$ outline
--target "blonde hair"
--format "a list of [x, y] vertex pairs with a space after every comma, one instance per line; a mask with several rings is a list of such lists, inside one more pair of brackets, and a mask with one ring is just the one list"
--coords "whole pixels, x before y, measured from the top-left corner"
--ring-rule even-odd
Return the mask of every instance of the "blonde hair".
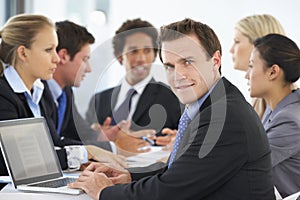
[[[55, 26], [52, 21], [48, 18], [42, 15], [32, 14], [20, 14], [10, 18], [2, 28], [0, 31], [0, 38], [2, 38], [0, 46], [0, 59], [4, 64], [11, 65], [15, 65], [17, 61], [17, 56], [16, 52], [19, 46], [23, 45], [27, 48], [30, 48], [35, 39], [35, 35], [36, 36], [40, 30], [48, 26], [55, 28]], [[0, 74], [3, 70], [3, 64], [1, 67]]]
[[[256, 39], [272, 33], [276, 33], [278, 34], [285, 35], [285, 31], [280, 23], [276, 18], [271, 15], [265, 14], [261, 14], [263, 15], [253, 15], [245, 17], [238, 21], [235, 28], [238, 30], [249, 39], [249, 42], [253, 44]], [[266, 103], [264, 99], [256, 98], [254, 98], [252, 105], [259, 116], [261, 119], [263, 115], [266, 108]]]
[[253, 43], [255, 39], [259, 38], [271, 33], [275, 33], [283, 35], [285, 35], [285, 31], [280, 23], [276, 18], [271, 15], [265, 14], [261, 14], [263, 15], [254, 15], [248, 16], [238, 21], [235, 28], [238, 30], [247, 37], [248, 37], [251, 43]]

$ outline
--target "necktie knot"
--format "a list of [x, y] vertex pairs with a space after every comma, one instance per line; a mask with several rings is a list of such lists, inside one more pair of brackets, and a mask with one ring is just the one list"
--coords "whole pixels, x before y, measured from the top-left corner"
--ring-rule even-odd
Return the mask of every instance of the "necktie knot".
[[131, 98], [136, 92], [137, 91], [133, 88], [129, 89], [126, 96], [127, 98]]
[[179, 124], [180, 123], [187, 123], [191, 120], [190, 119], [188, 115], [186, 110], [181, 117], [180, 120]]
[[62, 91], [61, 95], [57, 98], [58, 104], [60, 105], [62, 103], [66, 102], [66, 95], [65, 91]]
[[57, 99], [58, 104], [57, 111], [58, 116], [57, 127], [57, 133], [60, 134], [61, 128], [63, 121], [66, 108], [66, 95], [65, 91], [62, 91], [62, 93]]
[[170, 157], [168, 165], [168, 168], [170, 168], [174, 160], [176, 155], [179, 148], [180, 143], [182, 139], [186, 129], [188, 125], [191, 120], [188, 115], [187, 112], [187, 110], [185, 110], [179, 121], [178, 130], [174, 144]]
[[133, 88], [132, 88], [128, 90], [125, 100], [122, 103], [117, 109], [117, 110], [113, 112], [113, 121], [112, 125], [116, 124], [123, 120], [127, 120], [128, 116], [130, 112], [131, 105], [131, 101], [132, 97], [136, 94], [136, 90]]

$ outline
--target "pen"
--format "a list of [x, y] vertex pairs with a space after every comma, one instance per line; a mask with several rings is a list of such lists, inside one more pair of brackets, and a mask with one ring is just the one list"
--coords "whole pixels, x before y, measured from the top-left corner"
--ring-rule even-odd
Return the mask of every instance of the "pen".
[[155, 142], [154, 141], [150, 139], [145, 136], [142, 136], [141, 139], [149, 143], [153, 146], [155, 145]]

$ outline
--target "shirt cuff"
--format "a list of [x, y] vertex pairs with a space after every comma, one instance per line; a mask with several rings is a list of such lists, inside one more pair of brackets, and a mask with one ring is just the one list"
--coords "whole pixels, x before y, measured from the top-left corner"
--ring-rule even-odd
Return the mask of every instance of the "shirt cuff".
[[66, 151], [67, 157], [68, 168], [70, 169], [74, 169], [79, 170], [81, 165], [82, 164], [88, 162], [88, 155], [87, 151], [84, 146], [78, 145], [69, 145], [71, 146], [66, 146], [64, 147]]
[[112, 153], [117, 154], [117, 148], [114, 142], [110, 141], [109, 141], [111, 148]]

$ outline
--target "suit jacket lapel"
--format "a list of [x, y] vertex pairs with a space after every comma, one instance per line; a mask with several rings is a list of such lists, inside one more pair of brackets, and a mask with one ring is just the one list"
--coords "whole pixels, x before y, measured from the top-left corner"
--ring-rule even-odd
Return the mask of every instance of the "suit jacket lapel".
[[[202, 111], [212, 105], [213, 102], [219, 101], [225, 98], [225, 102], [226, 101], [225, 94], [225, 89], [227, 86], [229, 82], [224, 78], [222, 78], [217, 84], [211, 93], [203, 103], [199, 109], [199, 111], [192, 121], [191, 121], [186, 130], [183, 137], [176, 155], [175, 160], [181, 156], [189, 147], [193, 142], [197, 134], [203, 134], [201, 133], [198, 133], [198, 128], [200, 123]], [[221, 112], [225, 112], [222, 108], [216, 107], [216, 109], [221, 110]], [[210, 111], [213, 112], [215, 116], [216, 115], [218, 111], [214, 110], [216, 111]], [[205, 137], [203, 142], [207, 141], [206, 140]], [[213, 117], [213, 114], [211, 114], [211, 117]], [[207, 133], [203, 133], [204, 134], [206, 134]]]
[[[300, 95], [300, 89], [297, 89], [297, 90], [287, 96], [279, 102], [279, 103], [267, 118], [268, 122], [267, 122], [263, 124], [266, 132], [268, 132], [270, 128], [274, 126], [273, 123], [277, 123], [278, 122], [273, 122], [273, 118], [275, 118], [278, 113], [284, 109], [285, 109], [286, 106], [294, 104], [300, 101], [299, 99]], [[270, 107], [268, 107], [265, 112], [270, 112]]]
[[[43, 109], [48, 111], [47, 112], [48, 116], [52, 118], [52, 119], [56, 124], [57, 120], [57, 107], [54, 102], [53, 97], [50, 90], [47, 82], [46, 81], [42, 81], [44, 85], [44, 89], [43, 94], [41, 100], [42, 101], [44, 101], [43, 106], [47, 109]], [[45, 110], [44, 112], [46, 112]]]
[[[139, 119], [144, 115], [145, 115], [145, 111], [153, 104], [153, 102], [157, 95], [157, 89], [156, 84], [159, 84], [152, 78], [145, 88], [140, 98], [139, 99], [137, 106], [132, 118], [134, 120], [132, 121], [138, 122]], [[148, 114], [147, 112], [146, 114]]]
[[15, 98], [18, 103], [16, 104], [21, 105], [26, 109], [26, 113], [30, 115], [26, 117], [32, 117], [34, 116], [27, 102], [27, 100], [24, 93], [15, 93], [17, 97], [18, 98]]
[[110, 105], [107, 106], [109, 106], [108, 108], [110, 111], [109, 116], [113, 117], [112, 116], [112, 113], [116, 105], [118, 97], [121, 87], [122, 86], [119, 86], [115, 87], [112, 91], [111, 96], [108, 98], [110, 98], [108, 102], [110, 102]]

